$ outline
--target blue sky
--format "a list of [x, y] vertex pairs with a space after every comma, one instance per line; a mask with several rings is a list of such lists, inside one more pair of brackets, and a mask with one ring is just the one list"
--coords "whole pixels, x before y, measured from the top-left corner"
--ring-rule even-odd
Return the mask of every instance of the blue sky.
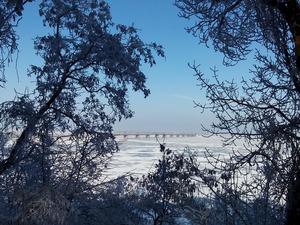
[[[125, 131], [141, 131], [176, 132], [201, 132], [200, 124], [208, 125], [213, 120], [213, 116], [208, 113], [201, 114], [200, 109], [194, 108], [193, 100], [198, 101], [205, 101], [204, 91], [200, 91], [193, 73], [187, 66], [188, 62], [195, 61], [201, 65], [201, 69], [209, 75], [209, 68], [215, 66], [222, 70], [222, 79], [230, 79], [234, 78], [238, 80], [243, 76], [247, 76], [247, 72], [249, 68], [249, 63], [245, 62], [239, 63], [236, 67], [228, 68], [222, 67], [222, 55], [209, 48], [202, 44], [198, 44], [198, 40], [184, 30], [184, 28], [193, 22], [178, 17], [178, 11], [174, 4], [174, 0], [109, 0], [112, 16], [114, 22], [130, 25], [132, 24], [139, 29], [139, 34], [145, 42], [150, 42], [154, 41], [164, 46], [166, 55], [166, 58], [157, 58], [157, 65], [151, 68], [145, 66], [141, 69], [147, 74], [147, 85], [151, 91], [151, 95], [145, 99], [141, 93], [136, 93], [130, 92], [129, 96], [131, 107], [135, 112], [134, 117], [116, 124], [115, 129]], [[0, 96], [1, 100], [8, 97], [12, 98], [15, 90], [23, 92], [26, 87], [31, 87], [30, 81], [26, 76], [26, 70], [30, 64], [38, 63], [39, 59], [35, 55], [33, 49], [33, 38], [37, 35], [41, 35], [46, 31], [42, 24], [35, 6], [26, 7], [23, 18], [17, 31], [20, 37], [19, 44], [20, 51], [18, 57], [17, 65], [19, 76], [19, 82], [16, 73], [15, 64], [11, 64], [7, 69], [8, 84], [6, 89], [1, 91], [4, 95]]]

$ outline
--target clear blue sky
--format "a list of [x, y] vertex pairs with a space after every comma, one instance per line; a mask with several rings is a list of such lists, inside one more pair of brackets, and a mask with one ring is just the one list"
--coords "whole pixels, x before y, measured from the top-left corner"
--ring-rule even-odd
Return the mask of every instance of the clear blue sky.
[[[190, 22], [178, 17], [178, 11], [174, 4], [174, 0], [109, 0], [112, 16], [114, 22], [130, 25], [132, 24], [139, 29], [139, 33], [145, 42], [150, 42], [154, 41], [164, 46], [166, 55], [166, 58], [157, 59], [157, 65], [151, 68], [144, 66], [143, 70], [146, 74], [148, 79], [147, 84], [151, 91], [151, 95], [145, 99], [141, 93], [130, 93], [130, 98], [131, 107], [135, 112], [134, 118], [116, 124], [115, 129], [125, 131], [192, 132], [200, 132], [200, 123], [206, 124], [213, 119], [212, 115], [207, 114], [201, 114], [199, 109], [194, 108], [193, 100], [198, 101], [205, 101], [204, 92], [200, 91], [192, 71], [188, 68], [187, 63], [195, 61], [200, 64], [203, 71], [209, 73], [209, 67], [216, 66], [222, 70], [222, 75], [224, 79], [239, 78], [246, 76], [250, 65], [246, 62], [238, 64], [236, 67], [227, 69], [222, 66], [222, 55], [214, 52], [212, 48], [206, 48], [203, 44], [199, 45], [198, 40], [187, 33], [184, 29]], [[46, 31], [38, 15], [37, 7], [30, 5], [25, 10], [23, 18], [18, 29], [18, 33], [20, 37], [19, 44], [20, 51], [18, 58], [18, 64], [19, 82], [16, 73], [15, 65], [11, 63], [7, 71], [8, 84], [5, 90], [2, 89], [1, 100], [8, 97], [12, 98], [14, 94], [14, 89], [23, 92], [26, 87], [31, 88], [30, 80], [26, 76], [26, 70], [30, 64], [38, 63], [39, 59], [35, 55], [33, 49], [33, 38], [38, 34], [42, 35]]]

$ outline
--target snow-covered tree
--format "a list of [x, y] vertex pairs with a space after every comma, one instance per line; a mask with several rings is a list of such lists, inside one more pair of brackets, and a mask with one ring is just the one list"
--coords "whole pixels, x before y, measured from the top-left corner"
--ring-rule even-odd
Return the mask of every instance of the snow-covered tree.
[[[128, 95], [128, 89], [132, 88], [135, 91], [141, 91], [145, 97], [150, 93], [145, 84], [147, 78], [141, 70], [142, 62], [151, 66], [155, 65], [154, 52], [160, 56], [164, 55], [162, 47], [154, 43], [146, 44], [139, 37], [134, 27], [113, 23], [110, 13], [110, 8], [106, 1], [88, 0], [41, 0], [39, 12], [44, 24], [53, 32], [35, 39], [34, 44], [37, 55], [42, 59], [42, 65], [31, 65], [28, 75], [35, 78], [35, 89], [23, 94], [18, 94], [13, 101], [2, 102], [0, 108], [0, 182], [5, 189], [10, 185], [15, 187], [25, 185], [31, 190], [38, 191], [42, 185], [59, 190], [70, 201], [79, 193], [91, 191], [100, 183], [101, 171], [112, 154], [119, 149], [112, 133], [112, 126], [116, 120], [132, 117], [132, 112], [129, 108]], [[5, 47], [6, 42], [12, 41], [14, 50], [15, 46], [14, 32], [8, 20], [9, 31], [3, 33], [1, 47]], [[8, 6], [3, 1], [1, 10]], [[5, 88], [0, 90], [5, 93]]]
[[14, 29], [18, 24], [21, 15], [25, 4], [33, 0], [2, 0], [0, 3], [0, 76], [1, 74], [0, 81], [0, 87], [5, 81], [5, 75], [4, 71], [5, 67], [5, 63], [9, 62], [11, 60], [11, 56], [17, 48], [17, 37], [16, 33]]
[[263, 186], [261, 190], [270, 202], [285, 203], [287, 212], [286, 225], [297, 225], [300, 220], [300, 153], [299, 149], [300, 111], [300, 18], [300, 2], [296, 0], [231, 0], [227, 1], [207, 0], [176, 0], [176, 4], [180, 10], [180, 16], [196, 22], [186, 30], [199, 38], [200, 42], [212, 45], [214, 49], [224, 54], [224, 65], [233, 65], [247, 58], [248, 54], [254, 50], [255, 46], [259, 46], [255, 53], [256, 65], [250, 71], [252, 78], [248, 80], [242, 80], [242, 84], [238, 84], [231, 81], [223, 81], [217, 70], [213, 69], [213, 82], [206, 78], [197, 65], [190, 65], [197, 77], [200, 85], [206, 92], [209, 104], [198, 104], [198, 106], [211, 111], [215, 114], [218, 121], [212, 125], [211, 134], [230, 134], [229, 142], [242, 137], [249, 141], [252, 148], [248, 148], [248, 153], [237, 154], [232, 158], [231, 165], [225, 168], [232, 170], [242, 169], [248, 165], [256, 166], [257, 173], [264, 175], [265, 179], [261, 179], [258, 183]]
[[137, 208], [147, 217], [149, 217], [152, 225], [175, 224], [176, 218], [180, 217], [182, 212], [182, 207], [186, 202], [192, 198], [196, 190], [196, 185], [192, 177], [198, 172], [195, 155], [187, 150], [181, 153], [174, 152], [161, 144], [159, 149], [162, 153], [162, 157], [155, 166], [155, 170], [153, 172], [149, 172], [139, 183], [141, 190], [140, 202]]

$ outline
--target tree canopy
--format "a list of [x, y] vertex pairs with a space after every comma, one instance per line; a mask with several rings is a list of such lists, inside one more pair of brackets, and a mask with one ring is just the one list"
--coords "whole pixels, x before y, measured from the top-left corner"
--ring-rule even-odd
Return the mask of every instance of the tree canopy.
[[[186, 29], [202, 42], [213, 46], [215, 50], [224, 54], [224, 65], [234, 65], [240, 61], [246, 59], [249, 53], [259, 46], [255, 52], [256, 65], [249, 71], [252, 76], [249, 80], [243, 79], [241, 84], [222, 80], [217, 69], [213, 69], [212, 81], [201, 72], [198, 65], [190, 65], [197, 77], [201, 88], [205, 89], [209, 104], [198, 104], [199, 107], [210, 110], [215, 113], [218, 121], [211, 126], [210, 132], [214, 134], [230, 134], [229, 141], [244, 137], [255, 147], [249, 148], [248, 154], [242, 154], [236, 153], [234, 160], [237, 169], [250, 164], [256, 166], [256, 170], [266, 177], [264, 190], [269, 189], [268, 196], [279, 202], [283, 199], [286, 203], [287, 215], [286, 224], [297, 224], [300, 218], [299, 210], [300, 206], [300, 187], [299, 114], [300, 76], [299, 37], [300, 5], [298, 0], [247, 0], [243, 1], [237, 0], [224, 1], [206, 0], [177, 0], [176, 4], [180, 10], [180, 16], [187, 19], [191, 19], [195, 23]], [[262, 163], [257, 163], [262, 159]]]
[[[141, 91], [146, 98], [150, 92], [146, 85], [146, 76], [141, 70], [141, 64], [147, 64], [153, 66], [155, 62], [154, 54], [164, 56], [163, 47], [155, 43], [144, 43], [133, 26], [113, 23], [110, 12], [110, 8], [106, 1], [74, 0], [41, 0], [39, 6], [39, 15], [45, 26], [50, 28], [52, 32], [35, 38], [34, 45], [36, 53], [42, 60], [42, 65], [31, 65], [27, 74], [35, 79], [34, 89], [24, 93], [18, 93], [14, 100], [2, 102], [0, 108], [0, 190], [2, 202], [1, 208], [5, 209], [7, 205], [14, 198], [16, 189], [22, 189], [32, 197], [27, 207], [24, 200], [24, 207], [29, 210], [32, 205], [44, 198], [56, 202], [57, 198], [49, 199], [55, 195], [58, 189], [67, 202], [86, 192], [92, 193], [101, 181], [100, 176], [109, 159], [114, 152], [118, 151], [118, 147], [112, 132], [114, 122], [132, 116], [132, 112], [129, 107], [128, 90]], [[23, 5], [30, 1], [1, 1], [0, 6], [0, 15], [2, 19], [0, 26], [0, 46], [2, 53], [7, 53], [8, 57], [2, 54], [1, 65], [3, 70], [5, 61], [17, 48], [17, 41], [14, 27], [18, 24], [18, 20], [23, 11]], [[16, 217], [3, 209], [2, 216]], [[33, 194], [37, 192], [42, 192], [39, 200]]]

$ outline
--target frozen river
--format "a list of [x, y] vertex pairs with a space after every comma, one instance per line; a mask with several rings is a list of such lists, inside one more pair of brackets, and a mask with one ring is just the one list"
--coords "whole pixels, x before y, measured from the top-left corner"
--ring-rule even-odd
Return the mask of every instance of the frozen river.
[[199, 156], [199, 161], [204, 164], [207, 163], [204, 156], [205, 148], [211, 150], [214, 154], [226, 157], [234, 150], [243, 150], [243, 144], [228, 146], [224, 147], [220, 138], [218, 137], [212, 137], [208, 138], [200, 136], [196, 136], [194, 137], [166, 137], [165, 139], [161, 138], [157, 140], [153, 137], [148, 138], [142, 137], [136, 138], [120, 139], [119, 142], [120, 151], [115, 154], [108, 168], [110, 169], [105, 173], [111, 177], [119, 176], [129, 172], [136, 175], [146, 174], [150, 170], [154, 168], [154, 165], [160, 157], [161, 153], [159, 149], [159, 143], [165, 143], [166, 147], [176, 151], [181, 151], [186, 148], [188, 148], [192, 151], [195, 151]]

